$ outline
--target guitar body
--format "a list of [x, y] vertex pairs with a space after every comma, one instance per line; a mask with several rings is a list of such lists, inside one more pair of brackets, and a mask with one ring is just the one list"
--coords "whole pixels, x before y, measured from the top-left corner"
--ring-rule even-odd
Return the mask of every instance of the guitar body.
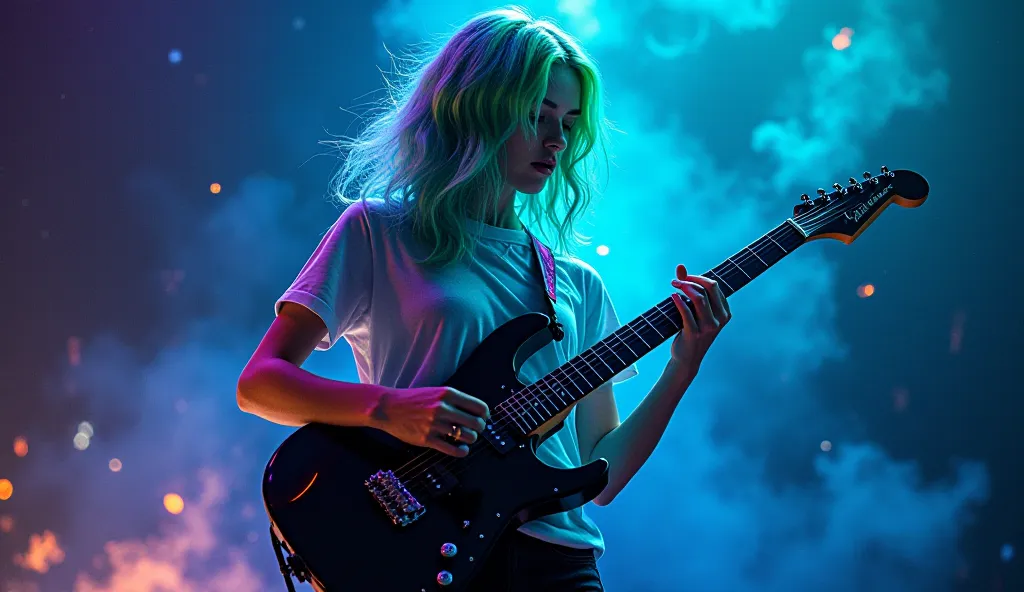
[[[543, 463], [534, 456], [542, 436], [534, 435], [515, 441], [498, 426], [471, 446], [471, 454], [462, 460], [408, 445], [378, 430], [309, 424], [296, 431], [278, 448], [266, 467], [263, 482], [263, 498], [274, 529], [288, 551], [301, 562], [315, 588], [329, 592], [375, 590], [420, 592], [438, 590], [466, 590], [500, 536], [529, 520], [580, 506], [597, 496], [607, 484], [608, 463], [601, 458], [577, 469], [557, 469]], [[511, 320], [487, 337], [445, 385], [483, 399], [492, 409], [523, 386], [516, 377], [523, 361], [551, 340], [545, 315], [533, 313]], [[406, 525], [396, 524], [366, 482], [374, 475], [391, 469], [424, 511]], [[429, 463], [416, 462], [426, 454]], [[560, 425], [544, 433], [550, 436]]]

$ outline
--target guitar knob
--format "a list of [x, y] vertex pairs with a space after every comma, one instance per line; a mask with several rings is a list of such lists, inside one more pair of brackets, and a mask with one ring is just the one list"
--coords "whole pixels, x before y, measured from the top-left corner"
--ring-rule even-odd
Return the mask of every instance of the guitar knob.
[[448, 558], [455, 556], [457, 552], [457, 548], [455, 544], [451, 543], [444, 543], [441, 547], [440, 551], [442, 556]]
[[805, 193], [800, 196], [801, 201], [806, 203], [811, 201], [811, 199], [808, 195], [808, 194]]
[[835, 190], [840, 191], [842, 190], [842, 187], [839, 183], [835, 183], [834, 182], [833, 187]]
[[865, 171], [862, 175], [865, 180], [866, 180], [870, 179], [872, 175], [871, 174], [870, 172]]
[[886, 165], [885, 167], [884, 164], [881, 168], [881, 172], [884, 174], [888, 174], [889, 172], [889, 170]]
[[826, 190], [822, 188], [820, 188], [816, 190], [817, 194], [822, 197], [826, 195]]
[[857, 181], [854, 177], [850, 177], [849, 180], [849, 185], [851, 186], [855, 186], [859, 183]]
[[453, 581], [453, 576], [450, 572], [446, 570], [441, 570], [437, 575], [436, 580], [438, 584], [442, 586], [446, 586], [450, 585]]

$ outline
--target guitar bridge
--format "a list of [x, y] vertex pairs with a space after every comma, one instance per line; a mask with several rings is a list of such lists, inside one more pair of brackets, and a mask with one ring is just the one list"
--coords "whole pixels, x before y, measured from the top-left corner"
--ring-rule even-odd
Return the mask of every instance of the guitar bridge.
[[379, 471], [367, 479], [364, 483], [372, 495], [388, 515], [394, 525], [407, 526], [422, 516], [426, 509], [406, 488], [392, 470]]

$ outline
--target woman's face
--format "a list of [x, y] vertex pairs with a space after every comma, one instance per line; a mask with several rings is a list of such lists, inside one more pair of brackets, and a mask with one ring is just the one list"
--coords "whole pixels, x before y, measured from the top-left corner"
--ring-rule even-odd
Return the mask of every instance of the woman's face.
[[581, 87], [578, 75], [573, 68], [558, 62], [551, 67], [547, 90], [537, 122], [537, 135], [530, 140], [520, 128], [505, 144], [505, 161], [500, 163], [502, 173], [505, 177], [506, 186], [524, 194], [535, 194], [541, 191], [557, 165], [561, 153], [566, 147], [566, 137], [580, 113]]

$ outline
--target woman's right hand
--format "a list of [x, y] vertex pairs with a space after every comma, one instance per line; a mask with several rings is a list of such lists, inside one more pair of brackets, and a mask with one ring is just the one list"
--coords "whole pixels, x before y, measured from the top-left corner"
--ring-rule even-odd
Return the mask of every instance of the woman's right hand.
[[[455, 457], [465, 457], [469, 451], [468, 445], [474, 443], [485, 428], [490, 415], [486, 402], [449, 387], [419, 387], [400, 389], [388, 389], [381, 397], [371, 416], [371, 427], [380, 429], [401, 440], [412, 445], [431, 448]], [[459, 436], [454, 444], [450, 436], [455, 432]]]

